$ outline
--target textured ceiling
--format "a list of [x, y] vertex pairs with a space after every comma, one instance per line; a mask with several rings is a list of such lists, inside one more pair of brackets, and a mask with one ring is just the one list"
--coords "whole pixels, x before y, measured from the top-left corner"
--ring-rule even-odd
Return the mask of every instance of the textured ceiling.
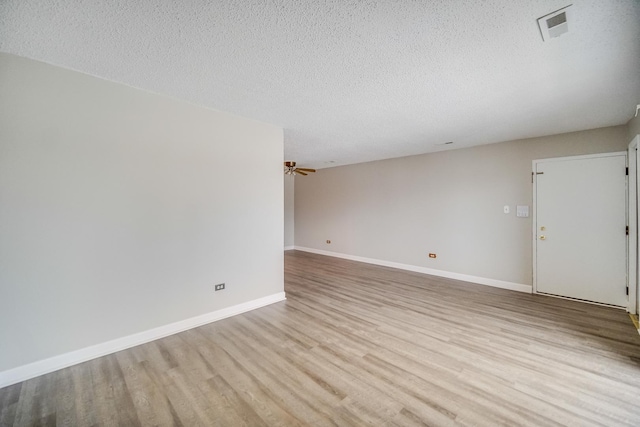
[[[285, 157], [303, 166], [325, 167], [627, 123], [640, 100], [640, 0], [468, 0], [412, 1], [338, 0], [296, 1], [292, 0], [162, 1], [98, 0], [54, 1], [4, 0], [0, 2], [0, 51], [20, 55], [281, 126], [285, 129]], [[573, 2], [573, 21], [569, 22], [569, 33], [543, 43], [536, 19]], [[444, 147], [436, 144], [454, 140], [454, 144]]]

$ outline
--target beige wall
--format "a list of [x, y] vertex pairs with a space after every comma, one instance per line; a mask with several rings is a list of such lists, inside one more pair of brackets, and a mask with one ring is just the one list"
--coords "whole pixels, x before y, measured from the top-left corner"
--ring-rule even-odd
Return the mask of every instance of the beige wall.
[[[283, 136], [282, 129], [15, 56], [0, 53], [0, 347], [0, 371], [278, 293], [283, 292]], [[225, 281], [227, 290], [214, 293], [214, 284]], [[238, 173], [238, 165], [252, 173]]]
[[287, 248], [294, 246], [294, 200], [295, 178], [292, 176], [284, 176], [284, 247]]
[[[528, 285], [532, 285], [532, 220], [515, 217], [515, 205], [532, 205], [532, 189], [531, 178], [532, 160], [536, 159], [626, 150], [628, 139], [626, 126], [613, 127], [441, 152], [430, 154], [324, 169], [297, 182], [295, 190], [295, 246], [322, 250]], [[503, 214], [503, 205], [510, 205], [511, 214]], [[438, 254], [436, 259], [427, 258], [429, 251]]]

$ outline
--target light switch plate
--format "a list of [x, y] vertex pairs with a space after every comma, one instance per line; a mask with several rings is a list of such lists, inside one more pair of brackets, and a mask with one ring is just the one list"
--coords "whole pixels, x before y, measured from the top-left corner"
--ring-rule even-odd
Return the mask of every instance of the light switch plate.
[[525, 218], [529, 217], [529, 206], [527, 205], [518, 205], [517, 208], [516, 212], [516, 216], [519, 217]]
[[503, 209], [503, 210], [505, 214], [509, 214], [510, 212], [510, 207], [507, 205], [505, 205]]

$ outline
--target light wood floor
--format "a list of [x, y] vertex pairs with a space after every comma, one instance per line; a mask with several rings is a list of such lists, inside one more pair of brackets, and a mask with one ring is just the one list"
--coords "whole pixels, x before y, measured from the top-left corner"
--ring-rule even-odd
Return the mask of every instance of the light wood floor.
[[531, 295], [293, 251], [286, 253], [286, 285], [287, 301], [110, 355], [0, 390], [0, 425], [134, 426], [139, 425], [225, 426], [356, 425], [418, 425], [543, 426], [640, 425], [640, 337], [623, 311], [541, 296]]

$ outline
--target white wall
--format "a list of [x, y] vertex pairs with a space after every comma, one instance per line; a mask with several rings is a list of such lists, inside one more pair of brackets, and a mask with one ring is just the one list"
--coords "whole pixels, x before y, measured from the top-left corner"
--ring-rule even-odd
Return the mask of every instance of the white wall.
[[294, 200], [295, 178], [290, 175], [284, 176], [284, 248], [291, 248], [294, 244]]
[[[253, 300], [283, 292], [283, 136], [282, 129], [15, 56], [0, 53], [0, 344], [0, 371]], [[213, 285], [225, 281], [228, 289], [214, 293]]]
[[632, 142], [631, 141], [636, 135], [640, 134], [640, 112], [637, 117], [633, 117], [627, 124], [628, 130], [628, 142]]
[[[525, 285], [532, 285], [531, 218], [524, 219], [515, 217], [515, 205], [532, 205], [531, 163], [533, 159], [627, 150], [627, 126], [618, 126], [581, 132], [516, 141], [395, 159], [324, 169], [297, 182], [295, 190], [295, 246], [391, 262]], [[503, 205], [511, 206], [511, 214], [503, 214]], [[436, 259], [428, 258], [430, 252], [438, 254]]]

